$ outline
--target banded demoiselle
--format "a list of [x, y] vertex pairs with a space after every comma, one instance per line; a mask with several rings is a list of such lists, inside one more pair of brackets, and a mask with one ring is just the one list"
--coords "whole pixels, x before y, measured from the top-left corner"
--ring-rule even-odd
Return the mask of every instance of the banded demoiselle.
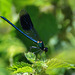
[[[29, 15], [25, 10], [21, 10], [20, 15], [20, 22], [22, 27], [24, 31], [25, 32], [22, 31], [18, 28], [12, 23], [7, 19], [5, 17], [1, 16], [0, 17], [6, 21], [11, 25], [17, 30], [29, 39], [31, 40], [39, 46], [37, 47], [42, 51], [43, 51], [47, 52], [48, 50], [48, 48], [46, 47], [44, 47], [44, 45], [43, 41], [39, 40], [41, 39], [39, 38], [37, 33], [33, 26], [32, 22]], [[38, 48], [36, 47], [32, 46], [31, 48]]]

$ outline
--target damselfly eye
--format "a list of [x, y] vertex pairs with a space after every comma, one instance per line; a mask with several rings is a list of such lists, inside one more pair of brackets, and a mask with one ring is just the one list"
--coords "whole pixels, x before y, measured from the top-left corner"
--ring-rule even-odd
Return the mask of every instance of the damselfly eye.
[[46, 48], [45, 46], [44, 51], [47, 52], [48, 50], [47, 46]]

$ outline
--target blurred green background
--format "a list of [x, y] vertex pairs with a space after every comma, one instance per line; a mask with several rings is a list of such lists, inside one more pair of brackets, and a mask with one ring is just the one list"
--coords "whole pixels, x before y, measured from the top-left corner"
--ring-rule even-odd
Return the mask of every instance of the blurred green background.
[[[0, 16], [6, 17], [9, 20], [16, 26], [20, 29], [22, 30], [19, 20], [19, 12], [23, 9], [25, 9], [29, 14], [31, 18], [33, 24], [40, 37], [43, 41], [46, 47], [48, 47], [48, 52], [46, 54], [46, 59], [50, 59], [54, 57], [65, 61], [72, 64], [75, 64], [75, 0], [0, 0]], [[25, 62], [27, 61], [23, 53], [25, 52], [26, 54], [29, 50], [29, 47], [34, 45], [35, 47], [35, 44], [30, 40], [24, 36], [16, 30], [10, 25], [5, 21], [0, 18], [0, 75], [9, 75], [9, 73], [11, 72], [7, 71], [7, 67], [13, 64], [14, 63], [19, 61], [19, 62], [23, 61]], [[66, 71], [58, 71], [58, 73], [54, 72], [57, 73], [54, 75], [75, 75], [75, 70], [73, 69], [70, 70], [64, 69]], [[39, 75], [41, 75], [40, 73]]]

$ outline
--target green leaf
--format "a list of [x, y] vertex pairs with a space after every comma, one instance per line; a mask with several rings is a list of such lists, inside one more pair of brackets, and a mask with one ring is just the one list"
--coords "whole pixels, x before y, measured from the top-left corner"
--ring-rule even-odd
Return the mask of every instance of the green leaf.
[[25, 53], [25, 57], [31, 62], [34, 63], [36, 59], [36, 57], [34, 53], [28, 52], [29, 53]]
[[[74, 68], [75, 70], [75, 67], [73, 65], [63, 61], [64, 60], [60, 60], [56, 58], [54, 58], [52, 59], [47, 62], [48, 66], [47, 70], [46, 68], [46, 73], [48, 74], [52, 74], [52, 70], [56, 69], [59, 68], [57, 69], [62, 68]], [[54, 70], [54, 72], [55, 72], [55, 71]]]
[[15, 73], [23, 73], [28, 72], [32, 72], [32, 68], [28, 66], [20, 68], [16, 69], [18, 70], [13, 72]]
[[[60, 59], [66, 62], [73, 64], [75, 64], [75, 48], [70, 48], [68, 49], [61, 49], [62, 52], [59, 52], [56, 56], [55, 58], [59, 59], [60, 61]], [[70, 47], [70, 46], [69, 45], [69, 47]]]
[[18, 62], [14, 64], [10, 67], [8, 69], [16, 72], [18, 70], [16, 69], [22, 68], [27, 66], [28, 68], [28, 66], [31, 67], [31, 65], [27, 63], [23, 62]]

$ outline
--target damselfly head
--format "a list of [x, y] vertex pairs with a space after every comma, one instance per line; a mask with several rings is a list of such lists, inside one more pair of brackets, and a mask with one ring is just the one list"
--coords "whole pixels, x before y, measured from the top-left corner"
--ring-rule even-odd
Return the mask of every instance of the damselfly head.
[[44, 51], [47, 52], [48, 50], [48, 48], [46, 47], [44, 47]]

